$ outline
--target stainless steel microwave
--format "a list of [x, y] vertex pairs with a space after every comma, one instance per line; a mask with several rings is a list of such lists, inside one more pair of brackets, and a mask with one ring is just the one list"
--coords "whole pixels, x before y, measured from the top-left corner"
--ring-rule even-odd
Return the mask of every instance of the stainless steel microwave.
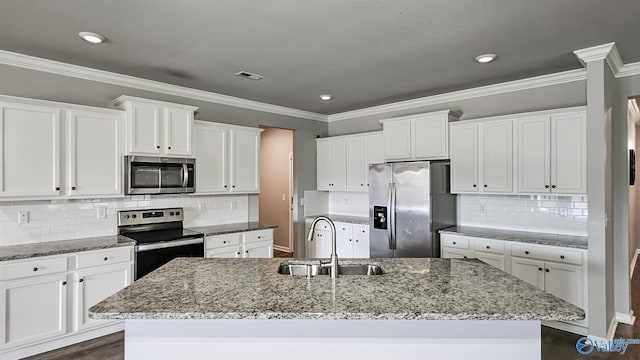
[[195, 159], [191, 158], [174, 158], [162, 157], [140, 156], [125, 156], [125, 190], [126, 194], [162, 194], [185, 193], [193, 193], [195, 190]]

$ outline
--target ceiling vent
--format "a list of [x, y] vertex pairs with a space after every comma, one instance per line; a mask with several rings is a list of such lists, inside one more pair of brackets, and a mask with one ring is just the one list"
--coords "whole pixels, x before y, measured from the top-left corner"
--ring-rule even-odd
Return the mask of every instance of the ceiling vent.
[[263, 76], [253, 73], [245, 71], [240, 71], [234, 74], [237, 76], [247, 78], [253, 80], [259, 80], [263, 79]]

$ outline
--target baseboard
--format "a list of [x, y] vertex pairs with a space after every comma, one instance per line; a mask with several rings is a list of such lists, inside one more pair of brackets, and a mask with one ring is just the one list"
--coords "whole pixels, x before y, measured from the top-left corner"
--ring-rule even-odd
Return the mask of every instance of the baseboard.
[[635, 268], [638, 258], [640, 254], [640, 248], [635, 250], [634, 255], [631, 262], [630, 267], [630, 279], [632, 279]]
[[74, 332], [61, 336], [50, 339], [25, 344], [4, 350], [0, 352], [0, 360], [18, 359], [39, 354], [78, 343], [124, 330], [124, 321], [110, 321], [109, 324], [99, 326], [78, 332]]
[[278, 251], [290, 253], [291, 252], [289, 248], [284, 246], [276, 245], [274, 243], [273, 249]]
[[556, 321], [542, 321], [542, 325], [553, 328], [569, 332], [580, 335], [586, 336], [588, 333], [588, 329], [584, 327], [577, 325]]
[[611, 320], [607, 333], [606, 338], [603, 338], [599, 336], [592, 335], [588, 335], [589, 338], [593, 340], [600, 341], [605, 341], [605, 342], [613, 339], [615, 335], [615, 333], [618, 323], [617, 319], [615, 317]]
[[635, 321], [635, 317], [632, 309], [629, 314], [621, 313], [617, 312], [615, 313], [615, 317], [618, 323], [621, 323], [629, 325], [633, 325]]

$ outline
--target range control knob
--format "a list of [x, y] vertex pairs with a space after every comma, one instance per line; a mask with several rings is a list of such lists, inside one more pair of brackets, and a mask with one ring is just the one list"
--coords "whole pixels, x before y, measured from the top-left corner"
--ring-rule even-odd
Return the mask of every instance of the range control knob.
[[180, 212], [178, 211], [174, 214], [176, 214], [176, 216], [180, 215]]
[[170, 212], [169, 214], [170, 216], [174, 216], [174, 212]]
[[131, 217], [135, 219], [137, 216], [138, 215], [135, 214], [131, 215]]
[[124, 217], [125, 219], [129, 219], [131, 217], [129, 215], [125, 215]]

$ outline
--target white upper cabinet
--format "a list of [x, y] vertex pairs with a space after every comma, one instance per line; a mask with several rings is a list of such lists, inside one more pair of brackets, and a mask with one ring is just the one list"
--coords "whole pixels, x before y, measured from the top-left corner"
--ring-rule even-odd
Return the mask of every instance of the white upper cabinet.
[[60, 177], [60, 122], [61, 112], [59, 108], [7, 102], [0, 102], [0, 152], [1, 156], [0, 179], [0, 197], [54, 197], [60, 195], [61, 186]]
[[259, 192], [260, 184], [259, 180], [260, 176], [259, 166], [260, 150], [260, 132], [263, 130], [251, 129], [232, 128], [230, 131], [231, 147], [230, 172], [230, 180], [231, 192]]
[[0, 198], [6, 200], [99, 197], [122, 196], [123, 131], [124, 115], [122, 111], [19, 98], [8, 98], [0, 103], [0, 153], [2, 160], [0, 167]]
[[126, 148], [127, 154], [137, 155], [193, 156], [193, 117], [197, 107], [189, 106], [127, 96], [122, 96], [112, 101], [115, 107], [126, 110]]
[[513, 193], [513, 121], [509, 120], [503, 121], [494, 121], [481, 124], [482, 137], [480, 138], [482, 151], [481, 154], [482, 190], [486, 192], [503, 193]]
[[521, 193], [547, 193], [570, 194], [586, 194], [586, 115], [584, 111], [566, 112], [532, 117], [524, 117], [517, 120], [517, 142], [518, 148], [517, 165], [518, 171], [517, 190]]
[[368, 191], [368, 176], [369, 164], [385, 162], [382, 156], [382, 132], [348, 135], [317, 139], [317, 189], [328, 191]]
[[472, 192], [479, 192], [478, 181], [479, 176], [478, 135], [478, 124], [465, 124], [461, 123], [459, 124], [451, 125], [451, 193]]
[[195, 137], [196, 176], [196, 193], [202, 194], [209, 193], [226, 193], [230, 192], [245, 193], [259, 193], [260, 134], [263, 130], [254, 128], [234, 126], [203, 121], [195, 121]]
[[458, 115], [448, 110], [442, 111], [382, 120], [384, 141], [384, 160], [389, 161], [421, 160], [449, 159], [449, 122], [454, 121], [458, 119]]
[[111, 195], [122, 195], [122, 168], [123, 154], [122, 147], [124, 118], [120, 112], [108, 113], [72, 110], [68, 112], [67, 131], [67, 141], [66, 156], [67, 172], [66, 191], [72, 196]]

